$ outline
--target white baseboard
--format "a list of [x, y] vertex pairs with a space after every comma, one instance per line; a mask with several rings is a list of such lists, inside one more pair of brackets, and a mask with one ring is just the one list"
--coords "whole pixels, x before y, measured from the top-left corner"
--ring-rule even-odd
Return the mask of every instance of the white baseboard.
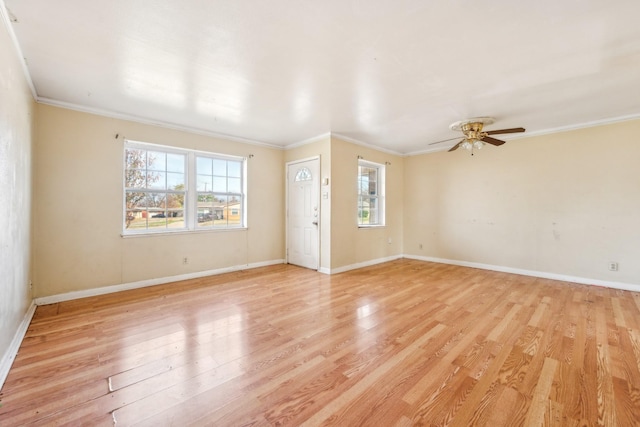
[[39, 306], [89, 297], [113, 293], [128, 290], [136, 289], [178, 281], [186, 280], [227, 273], [231, 272], [279, 264], [283, 264], [286, 261], [282, 259], [267, 261], [228, 267], [218, 269], [202, 271], [173, 276], [145, 280], [97, 288], [54, 295], [35, 299], [35, 304]]
[[588, 285], [593, 285], [636, 292], [640, 292], [640, 285], [620, 282], [607, 281], [545, 272], [492, 265], [480, 263], [462, 261], [432, 257], [410, 255], [404, 254], [404, 258], [468, 267], [481, 269], [522, 275], [562, 281]]
[[330, 270], [329, 274], [336, 274], [348, 271], [370, 266], [386, 262], [392, 261], [403, 258], [403, 255], [396, 255], [388, 257], [375, 259], [363, 262], [353, 264], [335, 268]]
[[[601, 286], [610, 288], [640, 292], [640, 285], [620, 282], [615, 282], [529, 270], [471, 262], [431, 257], [404, 254], [381, 258], [339, 267], [333, 269], [322, 267], [318, 269], [319, 273], [331, 275], [374, 265], [403, 258], [448, 264], [481, 269], [549, 279], [584, 284]], [[179, 281], [197, 278], [260, 267], [285, 263], [285, 259], [277, 259], [268, 261], [185, 274], [146, 280], [67, 293], [38, 298], [34, 300], [36, 306], [49, 304], [112, 293]]]
[[33, 301], [24, 316], [16, 332], [12, 341], [0, 360], [0, 389], [2, 388], [15, 358], [36, 310], [36, 305]]

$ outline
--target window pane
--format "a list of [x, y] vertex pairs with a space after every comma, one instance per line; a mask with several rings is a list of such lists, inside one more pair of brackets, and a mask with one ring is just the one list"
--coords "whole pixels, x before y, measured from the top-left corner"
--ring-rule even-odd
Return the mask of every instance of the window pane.
[[185, 173], [185, 155], [169, 153], [167, 156], [167, 171], [174, 172]]
[[125, 224], [125, 228], [133, 230], [138, 229], [146, 229], [147, 227], [146, 221], [147, 213], [146, 211], [134, 210], [136, 211], [127, 211]]
[[227, 161], [218, 159], [214, 159], [213, 162], [213, 175], [220, 176], [225, 176], [227, 175], [227, 171], [226, 167], [227, 165]]
[[129, 149], [131, 148], [125, 150], [126, 164], [126, 169], [146, 169], [146, 151], [138, 149]]
[[370, 198], [372, 199], [369, 199], [369, 214], [368, 223], [371, 224], [378, 224], [378, 200], [374, 198]]
[[166, 172], [149, 172], [147, 175], [147, 188], [152, 189], [166, 189]]
[[225, 211], [227, 218], [227, 224], [231, 226], [237, 226], [241, 225], [241, 211], [242, 205], [241, 207], [241, 202], [238, 198], [234, 197], [230, 197], [228, 201], [227, 206]]
[[179, 210], [183, 210], [184, 208], [184, 194], [167, 194], [166, 203], [166, 205], [168, 209]]
[[213, 191], [216, 192], [227, 192], [227, 186], [226, 188], [227, 181], [226, 177], [215, 177], [214, 175], [213, 180]]
[[126, 209], [141, 209], [146, 207], [146, 194], [141, 192], [134, 192], [126, 191]]
[[370, 167], [363, 166], [359, 166], [358, 172], [359, 178], [358, 183], [359, 181], [358, 194], [361, 195], [377, 195], [377, 179], [378, 169]]
[[185, 183], [184, 178], [184, 174], [180, 173], [174, 173], [170, 172], [168, 173], [167, 174], [167, 188], [173, 190], [184, 190], [184, 185]]
[[364, 179], [362, 178], [364, 177], [360, 177], [359, 181], [358, 194], [360, 195], [364, 195], [368, 194], [368, 180]]
[[213, 195], [209, 194], [198, 194], [197, 211], [197, 227], [207, 227], [213, 225]]
[[162, 171], [166, 170], [166, 153], [160, 152], [149, 151], [147, 154], [147, 168], [150, 170], [162, 170]]
[[377, 184], [377, 178], [378, 172], [377, 168], [361, 166], [359, 168], [359, 194], [364, 195], [377, 195], [378, 191]]
[[166, 228], [167, 223], [165, 211], [156, 209], [150, 209], [149, 211], [148, 226], [150, 229], [155, 228]]
[[214, 210], [214, 220], [212, 225], [216, 227], [227, 227], [227, 210], [226, 212], [227, 204], [227, 196], [216, 195], [213, 202]]
[[169, 228], [176, 229], [185, 228], [184, 214], [184, 210], [169, 210], [167, 213], [167, 227]]
[[162, 193], [147, 193], [146, 202], [146, 206], [151, 210], [158, 210], [158, 208], [162, 208], [163, 211], [165, 207], [166, 194]]
[[226, 226], [226, 219], [224, 210], [226, 203], [227, 196], [215, 196], [213, 204], [214, 208], [213, 211], [213, 215], [214, 225], [222, 225]]
[[367, 198], [360, 198], [359, 203], [358, 219], [360, 224], [369, 224], [369, 210], [370, 212], [369, 199]]
[[310, 170], [306, 167], [303, 167], [297, 171], [294, 180], [294, 182], [305, 181], [312, 180], [312, 175]]
[[126, 192], [126, 207], [127, 211], [125, 217], [125, 229], [146, 228], [146, 216], [143, 216], [143, 211], [146, 215], [146, 194], [138, 192]]
[[239, 178], [228, 178], [228, 192], [233, 193], [241, 193], [241, 179]]
[[231, 177], [241, 177], [241, 167], [242, 163], [238, 161], [229, 161], [227, 162], [228, 168], [228, 176]]
[[197, 178], [197, 191], [212, 191], [213, 187], [212, 182], [212, 177], [209, 175], [198, 175]]
[[125, 188], [146, 188], [146, 164], [147, 154], [145, 150], [133, 149], [126, 149], [125, 182]]
[[377, 195], [377, 186], [376, 182], [371, 182], [371, 181], [369, 182], [368, 193], [370, 195]]
[[127, 169], [129, 170], [125, 170], [125, 188], [146, 188], [146, 173], [141, 170], [131, 170]]
[[199, 174], [206, 175], [212, 175], [212, 159], [203, 157], [197, 157], [196, 162], [197, 173]]

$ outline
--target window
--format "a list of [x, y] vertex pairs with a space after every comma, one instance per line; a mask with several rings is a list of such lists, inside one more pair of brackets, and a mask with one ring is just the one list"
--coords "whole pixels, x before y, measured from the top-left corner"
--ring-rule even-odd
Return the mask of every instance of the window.
[[312, 176], [311, 172], [308, 168], [304, 167], [297, 171], [296, 175], [294, 179], [295, 182], [306, 181], [312, 180]]
[[358, 225], [362, 227], [373, 226], [383, 226], [385, 223], [385, 199], [384, 201], [385, 185], [384, 181], [385, 175], [385, 165], [378, 164], [359, 159], [358, 162]]
[[242, 225], [241, 211], [243, 202], [242, 187], [242, 160], [227, 160], [212, 156], [196, 155], [197, 195], [198, 228], [206, 227], [223, 228]]
[[182, 154], [156, 150], [149, 150], [128, 146], [125, 150], [125, 215], [124, 230], [139, 231], [170, 229], [185, 229], [184, 217], [186, 196], [185, 181], [186, 155]]
[[176, 231], [189, 231], [207, 229], [221, 229], [245, 227], [245, 161], [241, 158], [194, 151], [130, 141], [125, 141], [124, 210], [123, 234], [158, 233]]

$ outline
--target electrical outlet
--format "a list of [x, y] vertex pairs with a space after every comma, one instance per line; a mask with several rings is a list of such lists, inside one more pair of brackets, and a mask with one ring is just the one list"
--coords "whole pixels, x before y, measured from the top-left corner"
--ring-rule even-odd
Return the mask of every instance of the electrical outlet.
[[388, 244], [391, 244], [392, 242], [392, 238], [388, 238]]
[[420, 243], [419, 245], [419, 249], [422, 250], [423, 248], [423, 244]]
[[183, 265], [187, 265], [188, 263], [188, 259], [189, 258], [185, 257], [183, 259]]
[[616, 262], [609, 262], [609, 271], [618, 271], [618, 263]]

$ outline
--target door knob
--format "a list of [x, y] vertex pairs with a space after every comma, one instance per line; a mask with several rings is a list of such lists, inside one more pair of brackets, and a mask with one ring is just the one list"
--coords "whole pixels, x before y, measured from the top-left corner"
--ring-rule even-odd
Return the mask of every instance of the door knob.
[[313, 221], [312, 224], [314, 225], [318, 225], [318, 221], [316, 220], [317, 221]]

